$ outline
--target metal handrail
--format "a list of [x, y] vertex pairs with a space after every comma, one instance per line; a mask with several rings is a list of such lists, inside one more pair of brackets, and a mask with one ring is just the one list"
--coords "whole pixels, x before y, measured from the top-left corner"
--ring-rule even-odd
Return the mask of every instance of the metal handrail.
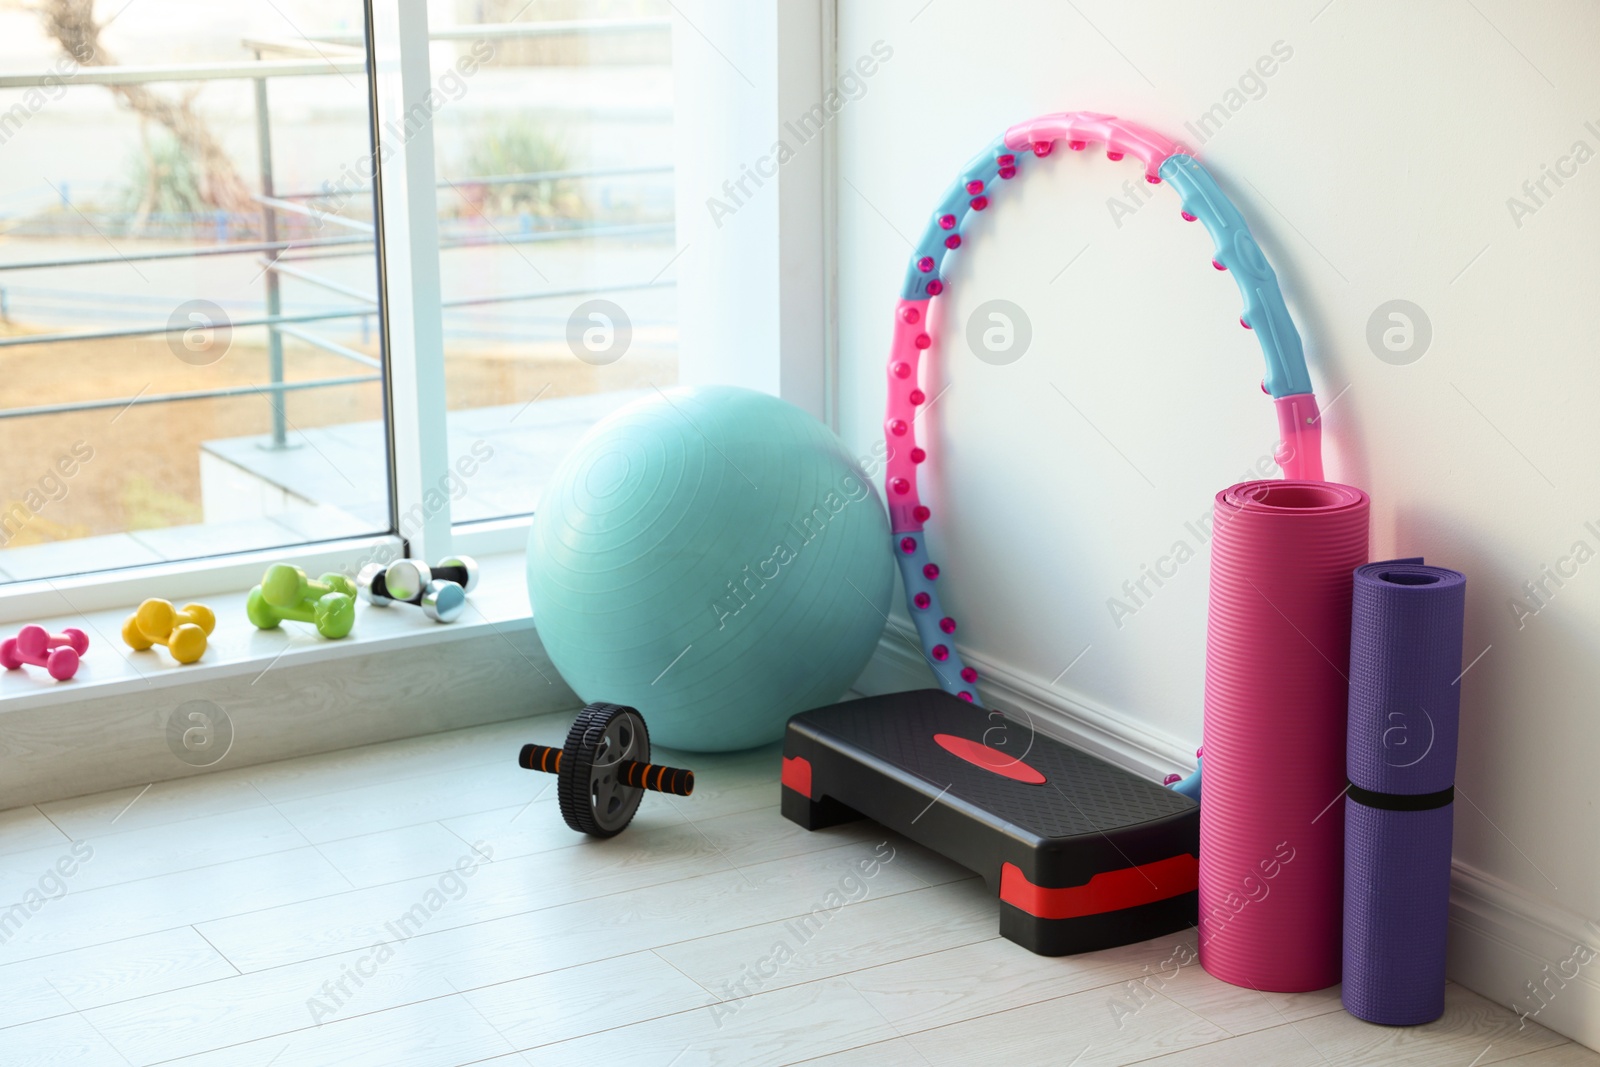
[[656, 281], [616, 284], [601, 286], [585, 286], [562, 290], [548, 290], [465, 298], [441, 302], [441, 307], [446, 310], [506, 303], [526, 302], [546, 298], [563, 298], [599, 292], [622, 292], [674, 287], [677, 281], [669, 279], [665, 281]]
[[350, 361], [381, 370], [383, 365], [380, 360], [297, 327], [285, 325], [278, 327], [279, 333], [293, 337], [322, 350]]
[[[544, 181], [575, 180], [597, 177], [630, 176], [657, 173], [671, 173], [676, 169], [673, 163], [629, 167], [571, 169], [521, 173], [506, 175], [485, 175], [460, 177], [453, 179], [443, 178], [436, 181], [436, 188], [440, 190], [465, 186], [477, 187], [486, 185], [527, 184]], [[287, 200], [320, 198], [332, 195], [324, 191], [307, 192], [277, 193], [279, 197]], [[370, 192], [370, 186], [360, 186], [347, 190], [340, 190], [340, 194]]]
[[[621, 292], [673, 287], [677, 282], [670, 280], [586, 286], [567, 289], [534, 291], [441, 301], [441, 308], [450, 309], [568, 297], [599, 292]], [[175, 331], [171, 325], [161, 325], [63, 333], [29, 335], [0, 338], [0, 348], [37, 344], [87, 341], [161, 335]], [[377, 313], [375, 307], [357, 307], [314, 312], [261, 316], [231, 321], [222, 325], [232, 329], [264, 326], [286, 332], [289, 324], [364, 317]]]
[[538, 38], [571, 35], [596, 36], [611, 33], [652, 32], [672, 29], [672, 20], [668, 17], [654, 18], [577, 20], [563, 22], [486, 24], [442, 27], [429, 32], [430, 40], [459, 40]]
[[[86, 266], [215, 255], [255, 252], [288, 251], [304, 248], [332, 248], [361, 246], [351, 251], [339, 251], [332, 254], [296, 258], [293, 262], [362, 254], [373, 245], [372, 239], [364, 237], [338, 237], [244, 243], [221, 246], [199, 246], [194, 251], [174, 250], [15, 263], [0, 263], [0, 271], [50, 268], [60, 266]], [[462, 238], [440, 241], [441, 251], [495, 244], [519, 244], [548, 242], [572, 238], [637, 236], [642, 234], [672, 232], [676, 223], [647, 223], [594, 227], [573, 227], [479, 238]]]
[[374, 305], [374, 312], [378, 301], [376, 296], [324, 277], [316, 273], [298, 269], [280, 260], [262, 262], [263, 269], [272, 271], [339, 294], [357, 300]]
[[572, 180], [595, 177], [628, 176], [657, 173], [672, 173], [675, 169], [674, 164], [655, 164], [646, 166], [576, 169], [525, 173], [508, 175], [474, 176], [442, 181], [436, 184], [438, 188], [461, 186], [477, 186], [532, 183], [541, 181]]
[[[31, 344], [60, 343], [161, 335], [173, 332], [177, 329], [169, 324], [150, 327], [119, 328], [103, 330], [19, 336], [0, 338], [0, 348], [14, 347]], [[352, 309], [337, 309], [330, 311], [270, 315], [232, 321], [217, 325], [237, 329], [258, 326], [276, 327], [281, 324], [319, 321], [368, 316], [375, 313], [371, 306]]]
[[316, 57], [328, 59], [327, 49], [340, 50], [364, 56], [364, 49], [361, 43], [347, 44], [322, 40], [322, 48], [310, 39], [300, 38], [246, 37], [240, 42], [243, 47], [257, 53], [274, 52], [286, 55], [307, 58]]
[[0, 89], [22, 89], [64, 85], [126, 85], [170, 81], [197, 81], [351, 74], [366, 75], [365, 61], [308, 62], [263, 60], [251, 62], [178, 64], [158, 66], [80, 66], [67, 73], [50, 72], [35, 74], [0, 75]]
[[251, 196], [255, 201], [275, 210], [299, 215], [320, 223], [324, 222], [354, 230], [368, 235], [375, 233], [375, 227], [370, 223], [352, 219], [328, 212], [320, 211], [313, 207], [292, 202], [276, 196], [258, 195]]
[[[79, 67], [68, 73], [0, 75], [0, 89], [22, 89], [65, 84], [122, 85], [166, 81], [186, 81], [366, 73], [365, 59], [348, 61], [326, 61], [260, 60], [248, 63], [206, 63], [153, 66], [113, 66]], [[671, 18], [645, 18], [637, 19], [603, 19], [537, 23], [514, 23], [440, 27], [430, 31], [429, 40], [445, 41], [458, 40], [525, 39], [575, 35], [595, 36], [611, 33], [650, 32], [671, 29]], [[319, 35], [311, 40], [344, 46], [361, 47], [365, 41], [360, 35]], [[248, 42], [264, 49], [277, 46], [268, 41]]]
[[[430, 29], [429, 40], [527, 39], [577, 35], [596, 36], [613, 33], [652, 32], [672, 29], [671, 17], [650, 18], [571, 20], [530, 23], [506, 23], [440, 27]], [[314, 40], [336, 44], [358, 44], [363, 41], [358, 35], [331, 34], [315, 36]]]
[[600, 238], [624, 237], [675, 232], [675, 222], [663, 223], [644, 223], [589, 227], [574, 227], [509, 234], [495, 232], [492, 236], [447, 238], [440, 241], [440, 250], [450, 250], [488, 245], [546, 243], [579, 237]]
[[139, 394], [131, 397], [86, 401], [78, 401], [22, 408], [0, 409], [0, 420], [13, 418], [70, 413], [88, 410], [97, 410], [220, 397], [247, 395], [254, 393], [278, 393], [362, 383], [382, 380], [382, 374], [286, 382], [281, 382], [154, 395]]
[[311, 238], [299, 240], [267, 241], [207, 246], [198, 246], [192, 249], [180, 249], [47, 260], [0, 263], [0, 271], [42, 269], [57, 267], [89, 266], [188, 258], [192, 257], [280, 251], [298, 248], [310, 248], [359, 244], [369, 248], [373, 243], [372, 239], [364, 237], [339, 237], [335, 238]]
[[[441, 251], [497, 245], [515, 245], [545, 243], [582, 238], [616, 238], [675, 232], [675, 223], [646, 223], [599, 227], [577, 227], [521, 233], [505, 233], [498, 231], [479, 237], [442, 238], [438, 244]], [[347, 257], [360, 254], [360, 250], [336, 249], [328, 252], [292, 258], [286, 255], [281, 261], [302, 262]]]

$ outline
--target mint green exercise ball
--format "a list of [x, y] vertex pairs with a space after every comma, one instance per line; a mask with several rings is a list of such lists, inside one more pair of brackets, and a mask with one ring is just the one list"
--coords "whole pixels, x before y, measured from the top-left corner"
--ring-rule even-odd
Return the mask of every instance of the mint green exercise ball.
[[593, 426], [562, 461], [539, 502], [527, 553], [528, 586], [536, 628], [554, 665], [582, 699], [629, 705], [641, 710], [655, 744], [703, 752], [739, 750], [777, 741], [790, 715], [840, 699], [864, 668], [885, 626], [893, 587], [890, 536], [884, 509], [869, 477], [835, 434], [801, 409], [770, 395], [734, 387], [676, 388], [640, 399]]

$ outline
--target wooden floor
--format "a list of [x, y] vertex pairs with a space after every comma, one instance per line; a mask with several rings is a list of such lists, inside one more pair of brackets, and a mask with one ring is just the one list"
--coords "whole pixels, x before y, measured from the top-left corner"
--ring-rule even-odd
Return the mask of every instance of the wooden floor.
[[1341, 1011], [1337, 989], [1309, 995], [1264, 995], [1218, 983], [1193, 964], [1173, 969], [1194, 947], [1182, 936], [1067, 959], [1042, 959], [996, 937], [995, 905], [976, 878], [867, 822], [809, 834], [779, 818], [776, 751], [686, 759], [699, 780], [692, 799], [647, 798], [632, 829], [607, 843], [578, 837], [560, 821], [550, 779], [515, 768], [520, 742], [561, 743], [568, 718], [546, 717], [398, 742], [0, 813], [0, 901], [24, 904], [0, 916], [0, 1064], [269, 1066], [526, 1064], [1117, 1064], [1204, 1065], [1386, 1064], [1555, 1067], [1600, 1063], [1600, 1057], [1453, 985], [1443, 1020], [1414, 1030], [1368, 1026]]

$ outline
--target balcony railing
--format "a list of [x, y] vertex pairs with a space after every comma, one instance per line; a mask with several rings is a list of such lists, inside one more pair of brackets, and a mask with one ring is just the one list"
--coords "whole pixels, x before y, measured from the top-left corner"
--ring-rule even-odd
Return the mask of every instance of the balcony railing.
[[[288, 419], [283, 399], [290, 392], [382, 381], [383, 362], [316, 331], [316, 324], [355, 319], [366, 321], [381, 313], [376, 297], [312, 269], [318, 261], [375, 252], [373, 224], [320, 209], [315, 202], [329, 193], [306, 191], [280, 193], [275, 190], [268, 84], [276, 78], [368, 74], [359, 37], [325, 36], [310, 42], [244, 41], [257, 57], [253, 62], [179, 64], [163, 66], [80, 67], [69, 74], [0, 75], [0, 90], [79, 85], [105, 86], [240, 79], [254, 81], [254, 119], [258, 145], [261, 239], [123, 254], [78, 256], [0, 263], [0, 311], [7, 307], [5, 279], [16, 272], [227, 255], [259, 255], [265, 313], [231, 320], [230, 328], [265, 327], [268, 341], [268, 383], [0, 409], [3, 419], [263, 393], [273, 395], [272, 446], [285, 448]], [[432, 40], [449, 41], [670, 32], [670, 19], [620, 19], [441, 27], [429, 33]], [[463, 233], [441, 234], [440, 251], [493, 245], [625, 238], [673, 232], [672, 222], [576, 226], [487, 235]], [[671, 164], [555, 170], [503, 175], [476, 175], [440, 180], [436, 187], [456, 189], [671, 174]], [[283, 338], [287, 336], [375, 372], [286, 382], [284, 376]], [[443, 300], [443, 309], [530, 302], [608, 292], [672, 287], [669, 280], [618, 281], [569, 289], [550, 289]], [[188, 328], [164, 323], [0, 337], [0, 349], [57, 343], [166, 335]], [[284, 310], [280, 281], [284, 277], [315, 286], [351, 301], [350, 305], [295, 313]], [[290, 220], [309, 220], [355, 232], [340, 236], [279, 238]], [[340, 191], [343, 195], [370, 194], [370, 187]], [[267, 59], [268, 53], [291, 54], [293, 58]]]

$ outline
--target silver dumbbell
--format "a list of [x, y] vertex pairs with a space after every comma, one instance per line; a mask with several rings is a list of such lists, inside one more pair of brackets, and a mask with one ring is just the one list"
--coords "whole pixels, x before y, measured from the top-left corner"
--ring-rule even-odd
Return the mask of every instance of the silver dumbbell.
[[[427, 616], [437, 622], [447, 623], [455, 621], [463, 612], [466, 602], [466, 588], [451, 580], [431, 579], [410, 595], [400, 595], [403, 591], [391, 582], [383, 564], [372, 563], [362, 568], [357, 577], [357, 588], [361, 599], [376, 607], [386, 607], [397, 602], [418, 605]], [[472, 579], [476, 578], [476, 565], [472, 564]]]
[[450, 582], [460, 586], [464, 593], [471, 593], [478, 584], [479, 568], [475, 560], [466, 556], [448, 557], [432, 567], [417, 559], [400, 559], [389, 564], [385, 572], [385, 578], [390, 597], [397, 600], [412, 601], [434, 581]]

